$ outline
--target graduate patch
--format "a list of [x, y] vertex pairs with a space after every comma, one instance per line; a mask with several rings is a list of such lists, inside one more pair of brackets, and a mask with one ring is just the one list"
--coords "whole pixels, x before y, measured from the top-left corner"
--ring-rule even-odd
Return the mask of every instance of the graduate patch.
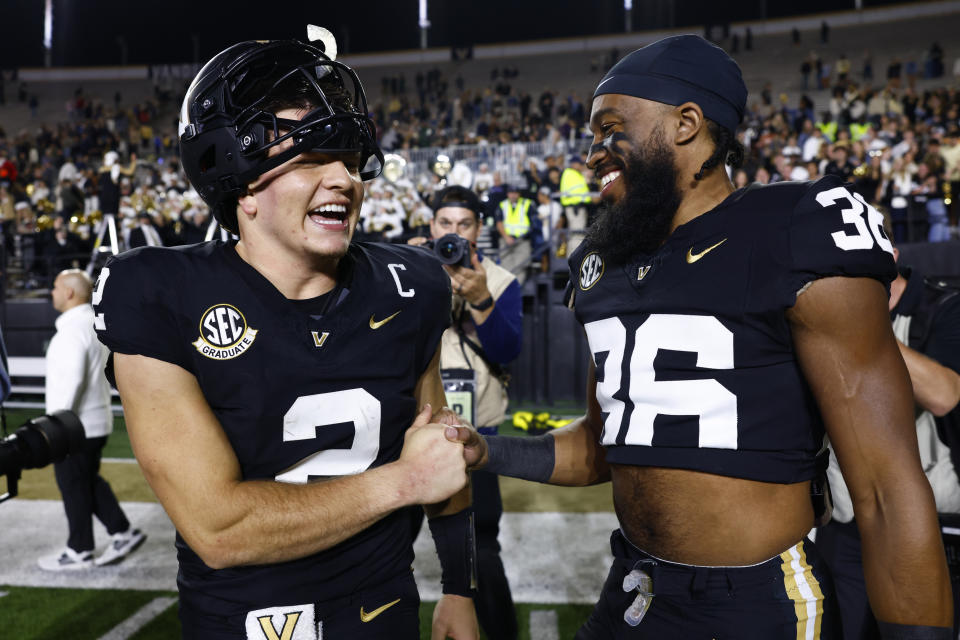
[[259, 331], [249, 327], [243, 314], [234, 306], [227, 304], [218, 304], [209, 308], [203, 315], [200, 322], [200, 336], [192, 345], [203, 355], [214, 360], [223, 360], [235, 358], [245, 352], [253, 343]]

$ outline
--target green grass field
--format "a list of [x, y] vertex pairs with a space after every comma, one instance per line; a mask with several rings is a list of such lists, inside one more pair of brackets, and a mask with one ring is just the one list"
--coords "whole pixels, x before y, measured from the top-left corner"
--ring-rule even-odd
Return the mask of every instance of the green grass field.
[[[164, 591], [44, 588], [0, 585], [0, 638], [17, 638], [21, 640], [95, 640], [116, 629], [149, 603], [161, 602], [164, 609], [133, 634], [113, 636], [141, 640], [164, 640], [181, 636], [175, 603], [176, 591]], [[539, 638], [571, 638], [590, 613], [591, 606], [580, 604], [553, 605], [516, 603], [521, 640], [535, 640]], [[504, 494], [504, 502], [509, 510], [529, 511], [553, 509], [577, 511], [589, 503], [600, 504], [600, 509], [610, 509], [603, 501], [610, 489], [589, 488], [590, 493], [573, 493], [580, 490], [562, 490], [555, 495], [539, 495], [535, 501], [523, 495]], [[55, 484], [51, 487], [52, 472], [49, 467], [40, 471], [26, 470], [21, 486], [21, 501], [33, 498], [54, 499], [58, 497]], [[132, 476], [128, 483], [109, 478], [121, 501], [154, 500], [134, 465], [114, 465]], [[104, 453], [105, 458], [132, 459], [132, 454], [123, 419], [118, 417]], [[530, 630], [531, 614], [535, 611], [555, 611], [558, 628], [544, 636], [544, 630]], [[33, 411], [6, 410], [6, 424], [8, 434], [41, 412]], [[424, 602], [421, 607], [421, 638], [429, 638], [434, 602]], [[572, 415], [578, 412], [575, 407], [551, 407], [550, 413]], [[505, 423], [501, 430], [505, 435], [523, 436], [525, 432]]]
[[[16, 587], [0, 587], [0, 590], [9, 592], [0, 602], [3, 624], [3, 637], [24, 640], [95, 640], [126, 620], [134, 613], [158, 597], [176, 598], [176, 592], [119, 590], [86, 590]], [[571, 638], [590, 613], [590, 605], [537, 605], [518, 603], [519, 639], [530, 640], [530, 611], [557, 611], [559, 638]], [[129, 636], [130, 640], [167, 640], [180, 637], [180, 626], [175, 605], [171, 605], [139, 631]], [[430, 624], [435, 603], [426, 601], [420, 606], [421, 638], [430, 638]]]

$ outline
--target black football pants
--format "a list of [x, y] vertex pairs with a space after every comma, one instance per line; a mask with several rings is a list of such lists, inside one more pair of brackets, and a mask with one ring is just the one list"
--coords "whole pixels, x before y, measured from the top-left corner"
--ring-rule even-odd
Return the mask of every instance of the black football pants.
[[68, 523], [69, 534], [67, 546], [78, 552], [94, 550], [94, 539], [92, 518], [93, 514], [101, 521], [110, 535], [126, 531], [130, 525], [110, 486], [99, 474], [102, 450], [106, 443], [107, 436], [86, 439], [82, 449], [67, 456], [64, 461], [54, 464], [55, 477], [62, 496]]
[[477, 549], [478, 590], [475, 602], [479, 623], [488, 638], [499, 640], [516, 640], [518, 633], [517, 618], [510, 588], [500, 556], [500, 546], [498, 542], [499, 522], [503, 509], [497, 474], [479, 470], [471, 473], [471, 480]]
[[[614, 560], [600, 598], [589, 619], [575, 636], [576, 640], [796, 640], [801, 637], [816, 640], [840, 640], [841, 632], [833, 586], [824, 563], [809, 540], [802, 541], [770, 560], [747, 567], [699, 567], [668, 562], [654, 558], [630, 544], [618, 529], [610, 536]], [[623, 592], [623, 579], [634, 567], [650, 574], [654, 594], [651, 605], [637, 626], [629, 626], [624, 619], [624, 613], [637, 596], [637, 591]]]
[[248, 615], [221, 617], [192, 608], [181, 599], [178, 612], [183, 640], [275, 640], [280, 637], [295, 640], [420, 640], [419, 617], [420, 600], [412, 570], [366, 590], [331, 600], [307, 604], [282, 607], [287, 612], [248, 620]]

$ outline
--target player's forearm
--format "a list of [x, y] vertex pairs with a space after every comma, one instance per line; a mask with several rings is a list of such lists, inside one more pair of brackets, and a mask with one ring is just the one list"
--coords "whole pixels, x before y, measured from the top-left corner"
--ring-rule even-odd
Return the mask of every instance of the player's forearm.
[[928, 357], [912, 349], [898, 341], [898, 346], [908, 369], [910, 377], [915, 401], [921, 406], [937, 416], [942, 416], [951, 411], [960, 401], [960, 374]]
[[501, 475], [557, 485], [572, 486], [584, 486], [609, 480], [609, 468], [605, 462], [602, 451], [585, 424], [585, 418], [581, 418], [562, 428], [542, 436], [519, 438], [504, 436], [486, 436], [488, 458], [485, 463], [486, 470]]
[[472, 494], [469, 482], [465, 487], [443, 502], [423, 505], [424, 510], [428, 518], [439, 517], [458, 513], [470, 507], [472, 503]]
[[571, 423], [552, 432], [555, 444], [555, 467], [550, 479], [550, 484], [570, 486], [584, 486], [610, 481], [610, 470], [605, 458], [603, 447], [599, 444], [595, 430], [590, 427], [588, 417], [584, 416]]
[[214, 568], [282, 562], [310, 555], [330, 548], [364, 530], [396, 509], [416, 503], [415, 493], [409, 488], [416, 483], [401, 463], [393, 463], [358, 474], [305, 485], [262, 480], [238, 482], [204, 509], [191, 508], [182, 514], [164, 504], [185, 540], [207, 565]]
[[[889, 623], [948, 627], [952, 625], [952, 607], [951, 588], [930, 487], [918, 469], [916, 474], [899, 474], [897, 485], [880, 492], [866, 501], [855, 501], [856, 518], [863, 542], [864, 575], [871, 606], [878, 620]], [[909, 480], [902, 475], [912, 475]]]

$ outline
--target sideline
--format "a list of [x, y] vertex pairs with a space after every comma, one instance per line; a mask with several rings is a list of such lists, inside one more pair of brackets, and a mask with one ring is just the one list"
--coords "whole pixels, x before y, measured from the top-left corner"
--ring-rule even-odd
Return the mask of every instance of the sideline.
[[176, 597], [158, 597], [147, 604], [130, 617], [99, 638], [99, 640], [127, 640], [178, 601]]
[[[17, 533], [3, 536], [0, 553], [6, 560], [0, 567], [0, 584], [12, 586], [152, 590], [176, 592], [177, 566], [173, 525], [158, 503], [120, 502], [133, 525], [147, 532], [148, 537], [140, 548], [119, 564], [82, 571], [48, 572], [40, 570], [36, 563], [38, 557], [63, 546], [67, 530], [62, 503], [58, 500], [14, 500], [0, 506], [0, 530]], [[617, 526], [615, 514], [608, 512], [586, 513], [505, 513], [500, 524], [501, 554], [515, 602], [557, 604], [577, 603], [594, 604], [612, 560], [608, 543], [610, 532]], [[414, 546], [416, 557], [414, 563], [415, 575], [423, 601], [437, 601], [440, 595], [440, 569], [430, 533], [422, 530]], [[94, 531], [101, 550], [109, 538], [101, 524], [95, 520]]]

